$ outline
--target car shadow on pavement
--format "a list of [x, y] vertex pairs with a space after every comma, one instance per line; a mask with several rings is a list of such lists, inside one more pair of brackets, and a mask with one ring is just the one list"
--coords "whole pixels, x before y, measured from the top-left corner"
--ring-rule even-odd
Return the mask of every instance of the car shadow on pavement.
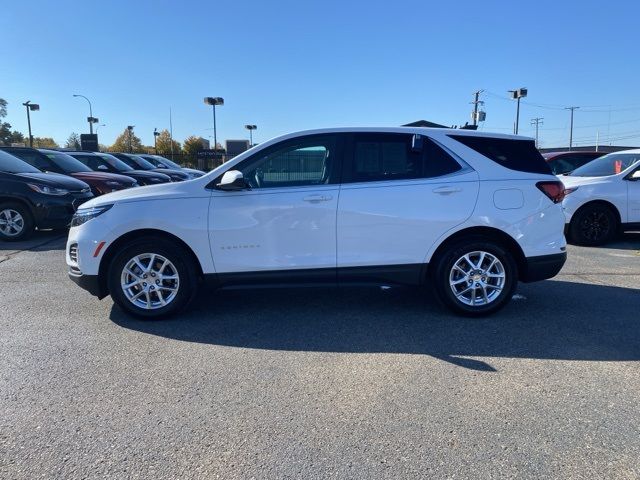
[[67, 236], [67, 230], [44, 230], [34, 232], [32, 236], [26, 240], [13, 242], [0, 241], [0, 252], [14, 252], [27, 250], [32, 251], [64, 250]]
[[158, 321], [145, 321], [131, 318], [114, 305], [111, 320], [121, 327], [177, 340], [244, 348], [295, 351], [362, 353], [391, 353], [428, 355], [462, 367], [477, 370], [496, 371], [488, 362], [468, 357], [500, 357], [542, 359], [605, 361], [640, 361], [640, 290], [563, 281], [546, 281], [534, 284], [521, 284], [517, 295], [507, 307], [493, 316], [475, 319], [454, 316], [438, 304], [427, 291], [416, 289], [396, 289], [384, 290], [369, 288], [331, 289], [246, 290], [202, 292], [189, 310], [176, 318]]

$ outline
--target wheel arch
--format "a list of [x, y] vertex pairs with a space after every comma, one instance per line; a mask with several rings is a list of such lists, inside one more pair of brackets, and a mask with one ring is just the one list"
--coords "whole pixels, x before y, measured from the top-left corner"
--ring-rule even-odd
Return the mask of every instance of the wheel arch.
[[154, 240], [161, 238], [174, 242], [186, 251], [198, 269], [197, 274], [198, 278], [203, 278], [203, 273], [202, 266], [198, 258], [190, 246], [177, 236], [165, 231], [154, 229], [139, 229], [130, 231], [122, 235], [112, 242], [105, 251], [101, 259], [98, 272], [101, 294], [105, 297], [108, 293], [108, 285], [107, 274], [110, 263], [122, 246], [126, 245], [129, 241], [150, 238]]
[[588, 207], [595, 205], [601, 205], [606, 207], [610, 209], [614, 213], [619, 226], [622, 222], [622, 220], [620, 212], [617, 206], [611, 202], [607, 200], [601, 199], [594, 199], [586, 202], [576, 209], [571, 217], [571, 222], [579, 212]]
[[455, 232], [440, 243], [430, 258], [428, 270], [427, 274], [430, 275], [436, 267], [440, 259], [451, 245], [463, 239], [477, 238], [481, 238], [493, 241], [497, 241], [509, 251], [513, 256], [518, 269], [518, 278], [521, 279], [526, 274], [527, 268], [527, 264], [525, 255], [522, 249], [515, 239], [501, 230], [491, 227], [475, 226], [477, 227], [469, 227]]
[[28, 200], [21, 197], [9, 196], [0, 194], [0, 203], [10, 202], [17, 203], [23, 205], [31, 216], [34, 221], [36, 220], [35, 212], [33, 207]]

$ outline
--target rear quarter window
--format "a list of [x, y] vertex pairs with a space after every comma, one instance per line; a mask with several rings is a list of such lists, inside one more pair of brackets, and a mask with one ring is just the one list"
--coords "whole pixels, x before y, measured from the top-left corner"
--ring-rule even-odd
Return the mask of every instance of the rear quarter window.
[[551, 169], [537, 149], [533, 140], [521, 140], [461, 135], [450, 135], [450, 137], [479, 153], [489, 159], [509, 169], [528, 173], [547, 174], [552, 174]]

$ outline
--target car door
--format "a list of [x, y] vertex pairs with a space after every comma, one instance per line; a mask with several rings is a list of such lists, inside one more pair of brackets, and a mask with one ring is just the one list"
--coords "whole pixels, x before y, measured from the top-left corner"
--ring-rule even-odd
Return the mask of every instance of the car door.
[[467, 219], [473, 211], [478, 193], [478, 175], [468, 165], [460, 163], [435, 142], [426, 137], [394, 133], [354, 133], [345, 154], [343, 176], [338, 207], [338, 280], [352, 280], [361, 273], [411, 283], [418, 280], [427, 253], [432, 244], [446, 232]]
[[336, 254], [336, 214], [339, 190], [338, 179], [340, 173], [342, 144], [341, 137], [334, 133], [293, 138], [270, 146], [249, 157], [233, 168], [242, 172], [250, 188], [239, 191], [225, 191], [214, 189], [211, 198], [209, 225], [211, 251], [218, 274], [237, 272], [282, 272], [313, 269], [320, 277], [335, 280]]

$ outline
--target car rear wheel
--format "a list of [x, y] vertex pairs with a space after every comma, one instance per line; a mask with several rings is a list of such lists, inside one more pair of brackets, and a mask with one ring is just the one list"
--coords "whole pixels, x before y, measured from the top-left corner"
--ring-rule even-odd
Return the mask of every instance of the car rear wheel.
[[114, 301], [124, 310], [137, 316], [151, 319], [169, 316], [185, 308], [195, 295], [197, 288], [196, 268], [190, 255], [179, 245], [167, 240], [153, 240], [143, 239], [127, 246], [117, 253], [111, 264], [108, 281], [109, 291]]
[[34, 230], [34, 223], [28, 209], [20, 203], [10, 202], [0, 203], [0, 239], [7, 241], [16, 241], [23, 240], [30, 236]]
[[478, 238], [458, 242], [450, 246], [437, 260], [433, 279], [436, 291], [441, 301], [454, 312], [469, 316], [478, 316], [487, 315], [497, 311], [506, 305], [511, 299], [517, 285], [518, 276], [516, 263], [511, 253], [500, 244], [493, 243], [484, 239]]
[[606, 244], [614, 238], [619, 229], [619, 224], [613, 211], [605, 205], [597, 204], [583, 206], [572, 218], [569, 228], [570, 238], [575, 243], [586, 246], [596, 246]]

